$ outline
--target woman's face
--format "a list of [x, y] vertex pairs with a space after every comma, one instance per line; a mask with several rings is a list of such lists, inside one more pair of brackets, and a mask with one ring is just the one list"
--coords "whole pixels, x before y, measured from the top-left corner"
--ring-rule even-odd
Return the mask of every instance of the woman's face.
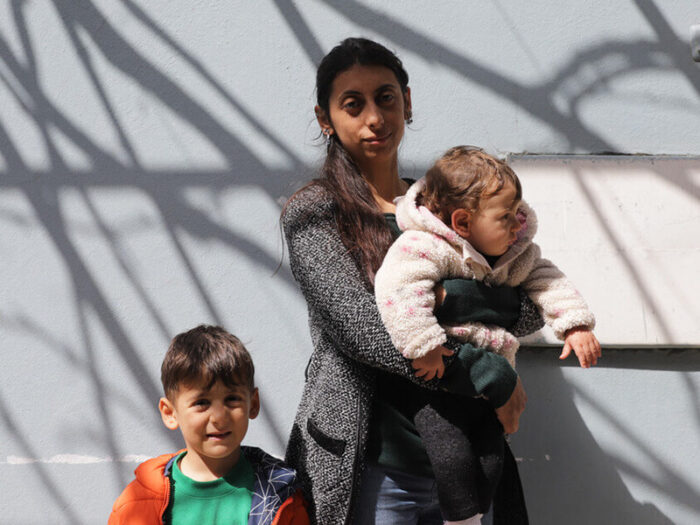
[[403, 93], [395, 75], [392, 70], [381, 66], [356, 65], [339, 74], [334, 80], [329, 99], [329, 116], [317, 106], [316, 113], [321, 127], [335, 133], [345, 148], [362, 170], [375, 167], [386, 161], [396, 161], [398, 147], [404, 134], [404, 120], [407, 112], [410, 108], [410, 89]]

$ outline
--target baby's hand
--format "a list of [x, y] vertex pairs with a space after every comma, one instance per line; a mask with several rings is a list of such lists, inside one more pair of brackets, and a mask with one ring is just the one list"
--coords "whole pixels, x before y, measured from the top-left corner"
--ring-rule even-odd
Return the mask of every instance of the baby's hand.
[[563, 360], [567, 358], [572, 350], [574, 351], [579, 360], [581, 367], [586, 368], [593, 366], [597, 363], [597, 359], [601, 357], [601, 346], [597, 339], [589, 329], [582, 327], [577, 327], [567, 331], [565, 338], [565, 344], [562, 352], [559, 358]]
[[423, 356], [415, 359], [412, 362], [412, 366], [416, 371], [415, 376], [423, 378], [426, 382], [432, 379], [437, 375], [438, 378], [442, 378], [445, 368], [443, 358], [443, 356], [451, 356], [454, 352], [446, 347], [439, 345]]

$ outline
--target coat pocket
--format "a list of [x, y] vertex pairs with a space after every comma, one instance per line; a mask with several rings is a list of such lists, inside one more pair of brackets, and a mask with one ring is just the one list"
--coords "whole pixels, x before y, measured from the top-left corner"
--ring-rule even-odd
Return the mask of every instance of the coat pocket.
[[307, 422], [307, 430], [309, 434], [317, 443], [321, 447], [325, 450], [334, 455], [340, 457], [344, 454], [346, 447], [346, 441], [341, 439], [334, 438], [324, 433], [312, 419], [308, 417]]

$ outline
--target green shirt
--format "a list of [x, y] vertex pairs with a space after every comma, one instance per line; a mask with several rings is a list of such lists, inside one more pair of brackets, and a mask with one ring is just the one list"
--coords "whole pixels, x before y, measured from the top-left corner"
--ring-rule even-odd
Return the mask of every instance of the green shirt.
[[209, 524], [214, 525], [247, 525], [252, 501], [252, 494], [255, 478], [253, 470], [249, 463], [242, 454], [239, 460], [230, 472], [223, 477], [212, 481], [200, 482], [193, 480], [185, 475], [179, 468], [179, 462], [187, 452], [183, 452], [173, 464], [171, 473], [172, 497], [169, 508], [171, 524], [176, 525]]

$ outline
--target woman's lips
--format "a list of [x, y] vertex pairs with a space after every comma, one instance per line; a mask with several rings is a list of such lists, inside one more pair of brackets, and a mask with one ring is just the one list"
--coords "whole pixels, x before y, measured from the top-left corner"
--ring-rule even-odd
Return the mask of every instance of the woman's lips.
[[388, 133], [388, 134], [381, 136], [362, 139], [366, 142], [372, 145], [376, 145], [383, 144], [388, 140], [392, 133]]

